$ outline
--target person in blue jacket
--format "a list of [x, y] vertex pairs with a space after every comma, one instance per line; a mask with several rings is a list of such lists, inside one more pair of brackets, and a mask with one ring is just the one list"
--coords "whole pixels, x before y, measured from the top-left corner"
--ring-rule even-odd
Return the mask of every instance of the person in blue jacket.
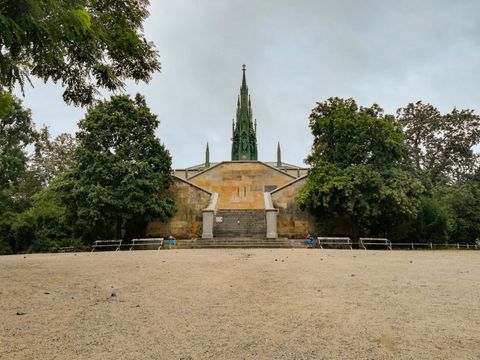
[[305, 243], [306, 244], [308, 248], [313, 248], [314, 244], [314, 239], [309, 233], [306, 238]]

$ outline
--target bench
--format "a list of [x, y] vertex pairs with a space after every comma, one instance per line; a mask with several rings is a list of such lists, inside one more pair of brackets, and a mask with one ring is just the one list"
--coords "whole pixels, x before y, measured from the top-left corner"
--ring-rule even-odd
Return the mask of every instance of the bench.
[[132, 239], [132, 241], [131, 246], [129, 250], [131, 251], [135, 246], [158, 246], [156, 250], [160, 250], [160, 249], [163, 245], [164, 238], [139, 238], [137, 239]]
[[317, 237], [317, 243], [322, 250], [324, 245], [345, 245], [353, 249], [353, 245], [352, 240], [348, 237]]
[[92, 248], [91, 252], [98, 248], [115, 248], [115, 251], [118, 251], [120, 248], [122, 244], [122, 240], [121, 239], [119, 240], [96, 240], [92, 246], [91, 248]]
[[365, 237], [359, 239], [360, 243], [360, 246], [367, 250], [367, 246], [370, 245], [376, 245], [385, 246], [389, 249], [392, 250], [392, 246], [391, 241], [386, 238], [371, 238]]

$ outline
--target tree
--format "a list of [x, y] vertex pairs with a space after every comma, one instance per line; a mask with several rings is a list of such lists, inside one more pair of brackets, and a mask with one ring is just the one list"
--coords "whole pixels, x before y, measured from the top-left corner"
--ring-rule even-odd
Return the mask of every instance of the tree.
[[148, 81], [152, 73], [160, 69], [157, 52], [153, 44], [147, 41], [143, 33], [142, 24], [148, 14], [148, 0], [15, 0], [2, 0], [0, 4], [0, 115], [9, 105], [8, 93], [18, 84], [22, 90], [31, 75], [46, 81], [60, 82], [65, 89], [63, 97], [66, 102], [78, 105], [91, 104], [99, 87], [113, 91], [123, 88], [125, 79]]
[[71, 225], [68, 221], [66, 207], [61, 201], [57, 187], [63, 181], [60, 175], [47, 187], [43, 188], [31, 197], [31, 205], [16, 216], [13, 222], [13, 231], [16, 251], [28, 251], [33, 252], [58, 250], [61, 245], [67, 246], [64, 241], [68, 240], [71, 241], [72, 233], [72, 229]]
[[36, 137], [36, 131], [31, 116], [30, 110], [23, 108], [20, 100], [16, 99], [12, 105], [12, 111], [7, 115], [0, 118], [0, 189], [5, 189], [17, 182], [20, 176], [26, 169], [28, 157], [26, 151], [26, 147], [34, 142]]
[[401, 126], [404, 132], [405, 140], [409, 150], [409, 156], [412, 162], [417, 169], [425, 172], [433, 184], [446, 183], [452, 183], [466, 178], [472, 175], [478, 167], [478, 157], [473, 148], [480, 140], [480, 117], [471, 110], [461, 110], [453, 109], [449, 114], [443, 115], [433, 106], [420, 101], [414, 104], [410, 103], [406, 107], [397, 110], [396, 122]]
[[16, 213], [23, 210], [27, 205], [29, 198], [30, 190], [37, 189], [36, 184], [30, 183], [31, 179], [27, 170], [28, 158], [26, 150], [27, 146], [35, 141], [36, 137], [36, 133], [29, 109], [23, 108], [20, 100], [12, 98], [11, 109], [8, 115], [0, 116], [0, 253], [7, 253], [15, 250], [14, 241], [12, 234], [12, 223]]
[[172, 183], [170, 154], [155, 136], [154, 132], [159, 123], [155, 115], [151, 113], [142, 96], [138, 95], [133, 100], [128, 96], [113, 96], [110, 101], [100, 101], [96, 107], [90, 108], [84, 119], [80, 121], [77, 135], [78, 145], [74, 158], [74, 166], [65, 175], [63, 183], [59, 187], [64, 202], [68, 207], [77, 230], [84, 239], [91, 239], [101, 236], [107, 236], [111, 224], [116, 224], [116, 237], [120, 238], [122, 230], [129, 221], [136, 222], [140, 218], [148, 220], [153, 217], [166, 219], [175, 212], [173, 200], [167, 196], [166, 191]]
[[40, 183], [44, 186], [48, 185], [49, 182], [60, 174], [72, 167], [73, 163], [73, 158], [76, 147], [76, 140], [72, 135], [65, 133], [59, 135], [52, 140], [51, 139], [48, 127], [44, 127], [39, 130], [37, 139], [35, 143], [35, 151], [31, 161], [30, 169], [38, 179]]
[[421, 203], [417, 218], [413, 223], [406, 223], [407, 228], [403, 232], [406, 241], [428, 242], [432, 243], [441, 244], [446, 243], [450, 235], [452, 224], [452, 218], [448, 208], [445, 203], [434, 194], [424, 195], [421, 198]]
[[451, 219], [451, 225], [450, 242], [457, 243], [457, 242], [474, 244], [475, 239], [480, 238], [480, 182], [476, 179], [470, 179], [470, 180], [459, 183], [450, 186], [438, 187], [436, 196], [441, 199], [447, 208]]
[[423, 187], [418, 179], [410, 173], [405, 165], [405, 153], [402, 132], [395, 124], [392, 116], [383, 115], [383, 110], [375, 104], [369, 108], [358, 107], [353, 99], [331, 98], [322, 103], [317, 103], [310, 116], [310, 126], [314, 139], [312, 151], [307, 160], [311, 167], [307, 183], [300, 196], [300, 207], [309, 210], [320, 219], [331, 217], [344, 217], [349, 221], [353, 238], [357, 240], [360, 232], [386, 233], [404, 218], [414, 218], [418, 212], [419, 196], [423, 191]]

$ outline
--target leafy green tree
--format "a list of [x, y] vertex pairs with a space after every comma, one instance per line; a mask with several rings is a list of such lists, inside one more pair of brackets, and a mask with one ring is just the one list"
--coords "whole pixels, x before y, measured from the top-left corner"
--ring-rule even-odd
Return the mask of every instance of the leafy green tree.
[[128, 96], [113, 96], [110, 101], [100, 101], [96, 107], [90, 108], [84, 119], [80, 121], [77, 135], [78, 147], [74, 156], [75, 163], [71, 170], [67, 172], [60, 189], [65, 203], [68, 207], [77, 231], [84, 239], [90, 240], [96, 237], [107, 236], [112, 223], [116, 225], [116, 235], [119, 239], [126, 222], [135, 221], [140, 217], [147, 220], [152, 217], [167, 218], [175, 212], [173, 200], [167, 196], [167, 190], [172, 183], [170, 154], [155, 136], [155, 130], [160, 122], [151, 112], [142, 96], [138, 95], [133, 100]]
[[8, 94], [17, 84], [23, 89], [31, 75], [46, 81], [60, 82], [65, 89], [63, 97], [66, 102], [78, 105], [91, 104], [99, 87], [114, 91], [122, 88], [126, 79], [148, 81], [152, 73], [160, 69], [157, 52], [152, 43], [147, 41], [143, 33], [142, 23], [148, 15], [149, 0], [1, 0], [0, 5], [0, 114], [8, 109], [9, 99]]
[[473, 244], [476, 238], [480, 238], [480, 181], [477, 179], [472, 179], [467, 181], [448, 186], [441, 187], [437, 189], [436, 197], [441, 198], [444, 205], [448, 210], [451, 220], [451, 225], [450, 242], [455, 243], [468, 243]]
[[4, 92], [0, 89], [0, 118], [2, 118], [8, 115], [13, 109], [12, 105], [14, 100], [13, 97], [10, 93]]
[[447, 207], [443, 201], [435, 196], [429, 196], [423, 195], [421, 198], [421, 202], [419, 212], [417, 218], [412, 225], [411, 223], [407, 223], [408, 228], [403, 232], [409, 236], [404, 240], [408, 241], [429, 242], [439, 244], [446, 243], [450, 235], [452, 224], [452, 218]]
[[420, 181], [408, 171], [405, 165], [405, 151], [402, 132], [395, 124], [392, 116], [383, 115], [383, 110], [376, 105], [369, 108], [358, 107], [353, 99], [331, 98], [322, 103], [317, 103], [310, 116], [310, 126], [314, 139], [312, 150], [307, 160], [311, 167], [307, 183], [300, 196], [300, 206], [309, 210], [320, 219], [339, 216], [347, 218], [350, 224], [352, 237], [357, 240], [360, 232], [375, 233], [386, 233], [404, 218], [416, 218], [419, 206], [419, 196], [424, 190]]
[[49, 251], [55, 251], [63, 245], [64, 241], [72, 238], [72, 227], [67, 218], [66, 206], [61, 201], [57, 187], [62, 180], [61, 176], [52, 181], [51, 185], [41, 190], [32, 196], [31, 205], [16, 216], [13, 222], [13, 229], [16, 251], [42, 252]]
[[76, 147], [76, 140], [72, 135], [65, 133], [59, 135], [52, 140], [49, 132], [48, 127], [44, 127], [39, 130], [37, 139], [35, 143], [35, 152], [31, 160], [30, 169], [37, 177], [40, 183], [45, 186], [53, 179], [73, 166], [73, 158]]
[[11, 111], [3, 116], [0, 116], [0, 253], [9, 253], [15, 250], [15, 243], [12, 232], [12, 224], [16, 214], [24, 209], [27, 205], [32, 191], [38, 190], [36, 182], [31, 182], [32, 179], [27, 169], [28, 163], [27, 146], [33, 143], [36, 138], [36, 133], [30, 111], [23, 107], [20, 100], [12, 98]]
[[410, 103], [404, 108], [397, 110], [396, 122], [402, 127], [409, 152], [409, 156], [412, 162], [417, 169], [425, 172], [433, 184], [451, 183], [470, 177], [478, 168], [478, 154], [474, 152], [474, 146], [480, 142], [480, 117], [471, 110], [461, 110], [453, 109], [450, 113], [442, 115], [434, 106], [420, 102]]
[[18, 181], [22, 173], [26, 170], [28, 158], [26, 151], [26, 147], [34, 142], [36, 138], [36, 131], [31, 116], [30, 110], [23, 108], [21, 101], [16, 98], [12, 105], [12, 111], [7, 115], [0, 118], [0, 189], [7, 189]]

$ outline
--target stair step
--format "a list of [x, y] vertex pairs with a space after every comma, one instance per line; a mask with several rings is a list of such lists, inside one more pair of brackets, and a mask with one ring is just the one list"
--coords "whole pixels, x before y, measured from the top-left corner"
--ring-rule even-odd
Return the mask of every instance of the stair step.
[[222, 218], [222, 222], [215, 222], [214, 227], [214, 233], [216, 237], [229, 237], [231, 238], [236, 237], [251, 236], [258, 237], [265, 236], [266, 232], [266, 217], [264, 209], [219, 209], [216, 214], [216, 218]]
[[262, 237], [234, 237], [230, 238], [224, 237], [219, 238], [188, 240], [177, 240], [177, 245], [170, 247], [173, 248], [305, 248], [304, 240], [300, 239], [287, 239], [283, 238], [273, 239], [269, 239]]

